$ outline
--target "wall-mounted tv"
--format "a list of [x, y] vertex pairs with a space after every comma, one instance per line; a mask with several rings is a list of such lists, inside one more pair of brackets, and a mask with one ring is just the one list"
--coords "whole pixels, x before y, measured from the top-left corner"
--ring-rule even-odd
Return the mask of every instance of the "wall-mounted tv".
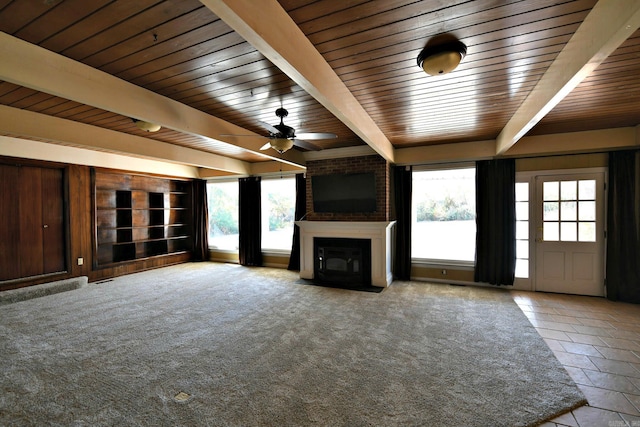
[[375, 173], [372, 172], [368, 173], [338, 174], [320, 175], [312, 176], [312, 186], [313, 208], [314, 212], [319, 213], [368, 213], [376, 211], [376, 182]]

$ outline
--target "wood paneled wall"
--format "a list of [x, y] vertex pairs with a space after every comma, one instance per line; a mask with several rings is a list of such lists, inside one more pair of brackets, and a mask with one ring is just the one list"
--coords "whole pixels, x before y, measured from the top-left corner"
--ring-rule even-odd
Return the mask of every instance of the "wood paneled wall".
[[[62, 170], [64, 175], [65, 190], [63, 195], [64, 209], [64, 223], [67, 243], [64, 254], [67, 261], [66, 271], [58, 273], [7, 281], [0, 281], [0, 291], [82, 276], [88, 276], [90, 282], [171, 264], [185, 262], [190, 259], [190, 254], [186, 253], [146, 259], [97, 270], [92, 269], [93, 261], [92, 257], [94, 236], [93, 217], [91, 168], [87, 166], [67, 164], [56, 164], [48, 162], [0, 157], [0, 163], [11, 164], [21, 164], [39, 167], [50, 168], [55, 165]], [[3, 202], [0, 207], [0, 216], [12, 215], [11, 205]], [[7, 230], [3, 230], [0, 242], [13, 237]], [[22, 183], [25, 190], [29, 188], [28, 183]]]

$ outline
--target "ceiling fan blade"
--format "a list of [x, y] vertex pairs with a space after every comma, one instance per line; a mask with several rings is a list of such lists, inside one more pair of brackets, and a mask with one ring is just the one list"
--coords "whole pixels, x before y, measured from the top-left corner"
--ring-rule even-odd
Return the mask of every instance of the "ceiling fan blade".
[[273, 134], [277, 134], [280, 132], [277, 128], [272, 125], [262, 121], [257, 122], [263, 127]]
[[261, 151], [266, 150], [270, 148], [271, 148], [271, 146], [270, 142], [268, 142], [260, 148]]
[[301, 140], [296, 137], [293, 141], [295, 145], [301, 148], [302, 148], [313, 151], [318, 151], [322, 148], [318, 146], [309, 142], [302, 140]]
[[254, 135], [244, 134], [221, 134], [218, 136], [223, 137], [263, 137], [262, 135], [252, 134]]
[[295, 138], [299, 138], [308, 140], [333, 139], [337, 138], [337, 135], [332, 133], [297, 133]]

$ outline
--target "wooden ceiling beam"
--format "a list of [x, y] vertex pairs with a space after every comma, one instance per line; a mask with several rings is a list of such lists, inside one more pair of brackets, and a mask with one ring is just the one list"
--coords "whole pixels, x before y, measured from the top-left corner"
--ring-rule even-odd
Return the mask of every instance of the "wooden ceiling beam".
[[247, 162], [176, 145], [140, 137], [69, 120], [7, 106], [0, 105], [0, 128], [2, 132], [18, 137], [32, 138], [49, 142], [94, 150], [126, 155], [134, 157], [171, 162], [243, 175], [250, 175], [252, 166]]
[[575, 33], [550, 66], [529, 95], [516, 111], [497, 137], [496, 144], [496, 155], [503, 155], [581, 82], [605, 60], [608, 56], [640, 27], [640, 2], [636, 0], [599, 0]]
[[91, 67], [4, 33], [0, 31], [0, 79], [19, 85], [133, 118], [151, 122], [176, 131], [192, 135], [196, 135], [230, 144], [272, 160], [303, 166], [305, 162], [303, 154], [296, 150], [291, 150], [281, 155], [272, 150], [259, 151], [264, 144], [264, 136], [255, 134], [255, 138], [222, 137], [223, 134], [242, 135], [253, 135], [253, 132], [156, 93], [135, 85]]
[[255, 0], [199, 0], [207, 7], [260, 52], [291, 79], [319, 102], [347, 126], [387, 161], [394, 163], [395, 149], [375, 122], [360, 104], [344, 83], [310, 41], [276, 0], [264, 0], [257, 6]]

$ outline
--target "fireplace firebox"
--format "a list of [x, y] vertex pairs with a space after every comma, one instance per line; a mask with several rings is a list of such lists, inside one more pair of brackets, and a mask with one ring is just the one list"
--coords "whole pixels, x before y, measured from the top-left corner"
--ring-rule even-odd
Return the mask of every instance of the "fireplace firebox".
[[320, 283], [337, 284], [347, 287], [371, 286], [371, 239], [339, 238], [324, 238], [314, 237], [314, 279]]

